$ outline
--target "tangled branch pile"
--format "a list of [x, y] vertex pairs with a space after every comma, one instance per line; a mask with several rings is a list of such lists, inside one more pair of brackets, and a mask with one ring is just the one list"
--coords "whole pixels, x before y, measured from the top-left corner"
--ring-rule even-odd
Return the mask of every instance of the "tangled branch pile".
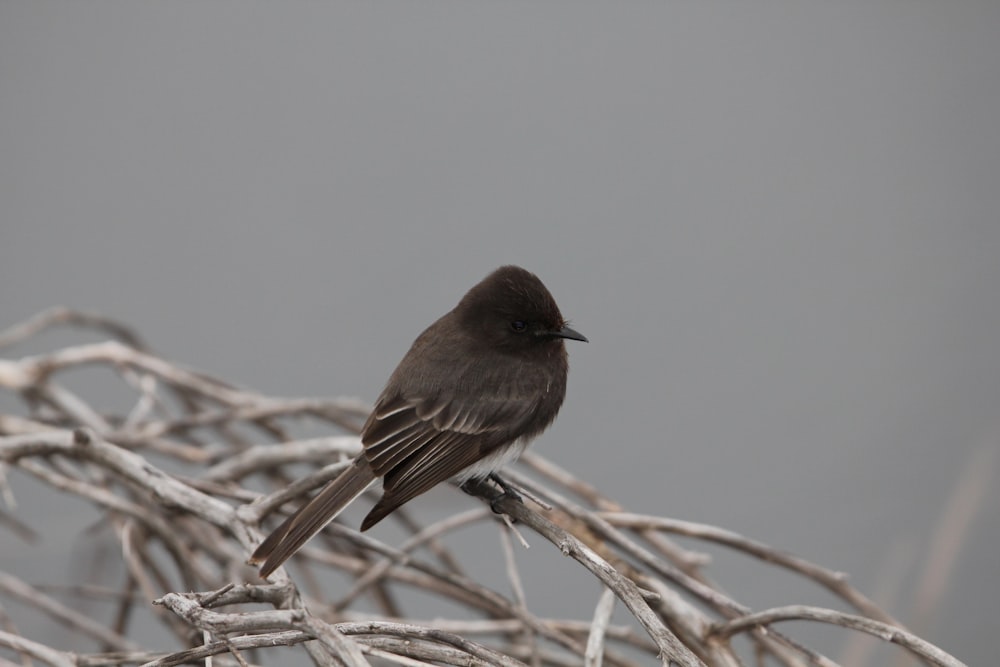
[[[629, 514], [598, 490], [530, 452], [508, 476], [530, 499], [523, 504], [504, 498], [498, 507], [518, 523], [501, 523], [487, 505], [422, 526], [403, 510], [393, 516], [410, 535], [399, 547], [379, 542], [336, 521], [294, 559], [295, 582], [281, 569], [265, 583], [243, 562], [264, 533], [307, 494], [336, 475], [359, 450], [357, 435], [367, 407], [352, 400], [276, 399], [245, 390], [153, 356], [127, 328], [96, 316], [56, 308], [0, 334], [0, 350], [22, 343], [56, 324], [88, 328], [112, 337], [108, 342], [75, 345], [20, 359], [0, 359], [0, 388], [21, 399], [23, 414], [0, 414], [0, 489], [10, 505], [12, 470], [97, 506], [117, 541], [126, 576], [117, 591], [85, 581], [61, 596], [0, 571], [0, 664], [97, 665], [145, 664], [161, 666], [203, 662], [213, 655], [215, 664], [287, 664], [303, 651], [318, 665], [641, 665], [656, 659], [664, 664], [726, 666], [743, 665], [731, 641], [735, 635], [748, 635], [759, 661], [791, 666], [835, 664], [767, 626], [780, 620], [807, 619], [840, 625], [899, 644], [929, 664], [955, 666], [962, 663], [907, 631], [834, 572], [718, 528], [658, 517]], [[819, 582], [856, 610], [856, 615], [803, 605], [754, 612], [713, 585], [705, 574], [705, 558], [674, 543], [675, 533], [723, 545]], [[604, 584], [596, 606], [582, 618], [545, 618], [528, 608], [514, 556], [518, 530], [536, 532]], [[443, 538], [458, 529], [484, 521], [499, 527], [513, 595], [505, 595], [473, 580]], [[84, 366], [109, 369], [133, 394], [130, 410], [108, 415], [68, 388], [63, 377]], [[43, 638], [23, 636], [1, 604], [5, 597], [30, 605], [72, 631], [74, 651], [49, 645]], [[174, 648], [153, 650], [130, 636], [130, 620], [151, 601]], [[431, 622], [405, 617], [400, 598], [411, 589], [445, 601], [463, 612]], [[116, 611], [105, 624], [74, 608], [72, 601], [90, 595], [114, 598]], [[5, 541], [33, 533], [10, 509], [0, 509]], [[351, 582], [332, 597], [318, 582], [336, 575]], [[616, 604], [627, 610], [634, 622], [618, 626], [610, 622]], [[319, 436], [296, 438], [304, 422]], [[495, 491], [483, 483], [478, 494], [491, 499]]]

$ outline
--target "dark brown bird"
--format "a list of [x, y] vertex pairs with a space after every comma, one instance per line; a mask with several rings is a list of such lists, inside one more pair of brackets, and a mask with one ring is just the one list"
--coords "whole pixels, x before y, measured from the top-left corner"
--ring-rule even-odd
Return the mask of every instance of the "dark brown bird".
[[360, 434], [364, 450], [350, 466], [275, 530], [259, 546], [248, 562], [261, 565], [260, 576], [267, 577], [379, 477], [383, 477], [383, 495], [362, 522], [361, 531], [371, 527], [397, 508], [441, 482], [456, 476], [461, 481], [492, 476], [502, 465], [517, 458], [530, 441], [553, 422], [564, 399], [568, 368], [564, 339], [588, 340], [567, 326], [553, 297], [536, 275], [516, 266], [500, 267], [467, 292], [455, 308], [432, 324], [417, 338], [388, 381]]

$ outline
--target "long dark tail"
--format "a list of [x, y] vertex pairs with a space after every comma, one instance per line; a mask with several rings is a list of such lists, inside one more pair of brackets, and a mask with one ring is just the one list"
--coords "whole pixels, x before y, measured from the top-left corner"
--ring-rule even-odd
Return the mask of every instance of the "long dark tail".
[[363, 454], [356, 459], [351, 466], [330, 482], [312, 499], [287, 519], [264, 540], [249, 559], [249, 563], [255, 565], [262, 563], [260, 575], [266, 578], [296, 552], [311, 538], [331, 521], [375, 480], [375, 476]]

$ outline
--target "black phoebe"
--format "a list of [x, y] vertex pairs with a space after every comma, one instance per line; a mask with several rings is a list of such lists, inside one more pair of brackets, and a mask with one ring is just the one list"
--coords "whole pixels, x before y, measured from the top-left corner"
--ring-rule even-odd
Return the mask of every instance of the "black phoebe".
[[502, 465], [517, 458], [531, 440], [552, 423], [565, 397], [568, 366], [564, 339], [588, 340], [567, 326], [552, 295], [535, 275], [517, 266], [503, 266], [492, 273], [467, 292], [455, 308], [432, 324], [417, 338], [388, 381], [361, 432], [363, 451], [350, 466], [275, 530], [258, 547], [248, 562], [261, 565], [260, 576], [267, 577], [379, 477], [383, 477], [383, 495], [362, 522], [361, 531], [370, 528], [398, 507], [443, 481], [458, 475], [459, 481], [493, 476]]

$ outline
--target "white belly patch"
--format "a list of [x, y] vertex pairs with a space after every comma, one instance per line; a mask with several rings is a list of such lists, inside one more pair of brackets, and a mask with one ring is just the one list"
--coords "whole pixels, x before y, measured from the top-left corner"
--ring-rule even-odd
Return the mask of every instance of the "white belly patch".
[[483, 478], [495, 472], [508, 463], [515, 461], [527, 447], [530, 441], [522, 438], [507, 446], [499, 448], [492, 453], [468, 467], [456, 475], [456, 479], [461, 483], [474, 478]]

